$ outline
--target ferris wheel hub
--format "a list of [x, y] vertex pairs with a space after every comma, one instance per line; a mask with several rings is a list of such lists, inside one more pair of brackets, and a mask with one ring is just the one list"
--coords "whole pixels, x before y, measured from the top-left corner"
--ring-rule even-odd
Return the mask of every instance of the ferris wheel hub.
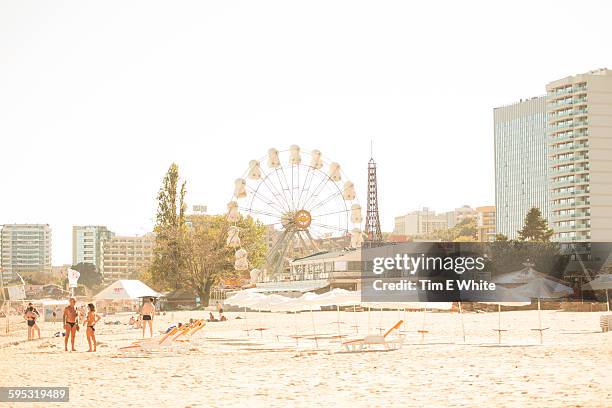
[[309, 211], [303, 209], [296, 211], [294, 218], [294, 222], [297, 228], [301, 230], [306, 230], [310, 226], [312, 219], [312, 217]]

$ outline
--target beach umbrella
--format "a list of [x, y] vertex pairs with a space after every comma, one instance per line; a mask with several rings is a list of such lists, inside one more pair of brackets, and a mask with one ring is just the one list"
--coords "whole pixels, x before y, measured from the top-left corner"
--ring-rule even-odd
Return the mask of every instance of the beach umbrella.
[[340, 306], [348, 306], [352, 305], [355, 306], [361, 302], [361, 296], [360, 292], [350, 291], [340, 288], [336, 288], [328, 292], [318, 295], [317, 299], [313, 299], [313, 303], [319, 306], [336, 306], [337, 317], [336, 321], [340, 342], [342, 334], [340, 327], [341, 322], [340, 319]]
[[297, 298], [287, 298], [288, 300], [282, 303], [278, 303], [270, 306], [270, 311], [277, 312], [293, 312], [295, 317], [296, 343], [297, 345], [297, 312], [304, 311], [310, 311], [315, 339], [318, 348], [318, 342], [316, 336], [316, 328], [313, 311], [320, 310], [320, 306], [316, 303], [317, 295], [310, 292], [308, 292]]
[[582, 287], [591, 290], [605, 290], [606, 296], [607, 311], [609, 312], [610, 310], [609, 294], [609, 290], [612, 289], [612, 274], [604, 274], [599, 276]]
[[518, 271], [502, 274], [495, 277], [494, 282], [510, 289], [513, 289], [514, 293], [530, 298], [537, 298], [538, 314], [538, 328], [533, 330], [539, 331], [541, 345], [543, 342], [543, 331], [548, 328], [542, 328], [541, 307], [541, 299], [553, 299], [563, 297], [573, 293], [573, 289], [534, 269], [535, 264], [527, 262], [523, 264], [526, 267]]
[[498, 344], [501, 344], [501, 336], [503, 331], [507, 331], [508, 330], [501, 329], [501, 306], [522, 306], [529, 305], [532, 303], [527, 301], [525, 302], [479, 302], [481, 303], [497, 305], [498, 307], [498, 328], [493, 330], [498, 332]]
[[244, 309], [244, 313], [245, 319], [244, 318], [245, 330], [248, 336], [249, 331], [248, 329], [247, 308], [255, 304], [265, 297], [263, 294], [256, 292], [252, 289], [248, 289], [239, 292], [236, 294], [225, 299], [224, 303]]

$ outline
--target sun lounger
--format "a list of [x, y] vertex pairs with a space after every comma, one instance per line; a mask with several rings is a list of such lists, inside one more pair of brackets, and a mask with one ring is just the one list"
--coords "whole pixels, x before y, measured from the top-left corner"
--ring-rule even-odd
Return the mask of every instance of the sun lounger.
[[175, 327], [163, 336], [156, 338], [138, 341], [129, 346], [120, 347], [119, 350], [122, 351], [151, 351], [159, 349], [163, 346], [168, 344], [172, 342], [175, 336], [176, 336], [182, 332], [182, 330]]
[[178, 335], [174, 338], [173, 342], [181, 344], [193, 343], [201, 338], [202, 334], [205, 333], [201, 330], [206, 326], [206, 321], [200, 320], [202, 321], [197, 321], [189, 327], [188, 331], [180, 335]]
[[368, 335], [361, 339], [350, 340], [342, 343], [342, 344], [347, 351], [360, 351], [366, 348], [377, 345], [383, 346], [385, 350], [399, 349], [403, 343], [404, 339], [403, 335], [399, 335], [396, 339], [388, 340], [387, 338], [391, 333], [399, 329], [404, 320], [400, 320], [382, 335]]
[[158, 338], [149, 339], [136, 341], [130, 346], [121, 347], [119, 350], [123, 352], [133, 351], [138, 352], [142, 351], [146, 352], [162, 350], [167, 350], [180, 349], [184, 347], [184, 344], [190, 340], [191, 336], [200, 331], [204, 325], [203, 321], [199, 320], [190, 326], [185, 325], [180, 328], [173, 328], [166, 334]]

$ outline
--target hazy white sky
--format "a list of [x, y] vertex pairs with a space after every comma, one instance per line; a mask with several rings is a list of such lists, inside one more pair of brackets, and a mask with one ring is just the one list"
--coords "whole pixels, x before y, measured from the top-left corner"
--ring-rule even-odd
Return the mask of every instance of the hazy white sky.
[[366, 170], [371, 138], [379, 168], [379, 190], [383, 230], [392, 230], [393, 217], [425, 205], [443, 211], [463, 204], [478, 205], [494, 204], [492, 108], [543, 93], [545, 82], [605, 66], [612, 67], [610, 3], [605, 1], [497, 1], [475, 2], [341, 1], [93, 2], [79, 0], [67, 2], [1, 1], [0, 10], [0, 223], [49, 223], [53, 229], [53, 264], [70, 263], [72, 224], [102, 224], [121, 234], [141, 234], [150, 230], [156, 207], [155, 198], [162, 176], [171, 162], [176, 161], [188, 183], [188, 203], [207, 204], [212, 212], [222, 212], [233, 191], [233, 180], [244, 172], [250, 159], [264, 156], [269, 147], [284, 149], [295, 143], [308, 150], [316, 148], [343, 165], [346, 174], [355, 181], [361, 201], [365, 205]]

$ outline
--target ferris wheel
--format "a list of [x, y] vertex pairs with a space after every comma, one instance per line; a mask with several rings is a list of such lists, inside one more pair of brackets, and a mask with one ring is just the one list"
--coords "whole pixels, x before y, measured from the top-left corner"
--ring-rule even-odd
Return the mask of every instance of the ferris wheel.
[[[274, 237], [266, 256], [264, 268], [268, 276], [274, 276], [283, 271], [285, 263], [292, 248], [297, 246], [308, 253], [315, 253], [320, 251], [318, 243], [321, 239], [339, 237], [350, 238], [351, 246], [356, 247], [361, 245], [363, 238], [361, 230], [362, 210], [358, 202], [353, 182], [346, 178], [339, 163], [326, 161], [319, 150], [303, 151], [297, 145], [293, 145], [287, 150], [279, 151], [273, 148], [269, 149], [267, 156], [249, 162], [248, 168], [242, 177], [235, 180], [233, 198], [228, 204], [227, 220], [234, 224], [228, 229], [227, 244], [236, 249], [235, 270], [249, 270], [248, 253], [241, 247], [240, 230], [236, 224], [240, 220], [241, 214], [250, 216], [266, 225], [269, 234]], [[251, 270], [251, 280], [256, 281], [261, 271]]]

